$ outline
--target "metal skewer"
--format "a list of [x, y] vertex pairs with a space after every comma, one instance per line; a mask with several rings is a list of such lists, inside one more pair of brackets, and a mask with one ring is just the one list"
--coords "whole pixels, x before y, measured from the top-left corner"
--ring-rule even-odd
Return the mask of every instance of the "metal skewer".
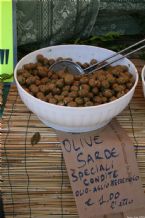
[[[123, 53], [136, 46], [144, 42], [145, 42], [145, 39], [143, 39], [124, 49], [110, 56], [105, 59], [100, 61], [95, 64], [88, 67], [84, 69], [78, 64], [72, 61], [68, 60], [62, 60], [55, 63], [49, 68], [51, 71], [55, 71], [57, 72], [58, 70], [66, 68], [67, 69], [74, 74], [88, 74], [93, 73], [93, 72], [101, 69], [105, 67], [122, 59], [144, 48], [145, 48], [145, 45], [142, 46], [123, 55]], [[105, 63], [105, 62], [112, 59], [113, 58], [117, 57], [119, 54], [119, 57], [114, 60], [110, 61], [111, 62]], [[121, 55], [123, 56], [120, 56]]]

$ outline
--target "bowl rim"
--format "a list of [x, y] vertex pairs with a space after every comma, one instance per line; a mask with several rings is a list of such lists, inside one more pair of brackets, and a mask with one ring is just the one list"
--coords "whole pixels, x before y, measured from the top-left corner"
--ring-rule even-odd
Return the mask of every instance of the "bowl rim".
[[141, 73], [141, 78], [144, 85], [145, 87], [145, 64], [144, 66]]
[[[102, 108], [106, 107], [106, 105], [110, 106], [111, 105], [118, 102], [122, 99], [126, 98], [135, 88], [138, 82], [138, 80], [139, 78], [137, 69], [133, 62], [132, 62], [127, 58], [125, 56], [124, 60], [125, 59], [133, 64], [135, 69], [135, 74], [136, 78], [133, 86], [126, 94], [117, 99], [113, 101], [98, 105], [93, 106], [77, 107], [65, 106], [49, 103], [41, 100], [30, 94], [26, 91], [23, 88], [20, 84], [17, 79], [17, 72], [19, 65], [25, 58], [29, 57], [29, 55], [32, 55], [38, 52], [44, 51], [45, 50], [50, 49], [50, 50], [57, 47], [75, 47], [73, 46], [81, 47], [83, 46], [97, 48], [102, 49], [107, 51], [111, 51], [114, 52], [114, 51], [101, 47], [96, 46], [88, 45], [66, 44], [68, 45], [58, 45], [50, 46], [33, 51], [26, 55], [20, 60], [17, 63], [14, 70], [14, 78], [16, 83], [20, 90], [26, 94], [26, 96], [27, 96], [37, 101], [46, 105], [46, 106], [57, 107], [62, 108], [60, 109], [70, 110], [70, 109], [75, 111], [82, 110], [80, 111], [85, 110], [97, 108]], [[145, 65], [143, 69], [145, 70]], [[144, 82], [145, 84], [145, 81]]]

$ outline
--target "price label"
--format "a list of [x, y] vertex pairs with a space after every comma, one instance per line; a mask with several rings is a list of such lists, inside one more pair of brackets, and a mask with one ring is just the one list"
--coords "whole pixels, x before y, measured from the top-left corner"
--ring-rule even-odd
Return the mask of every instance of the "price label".
[[143, 206], [144, 206], [145, 202], [144, 194], [142, 188], [135, 156], [132, 142], [130, 140], [123, 129], [119, 125], [116, 121], [112, 121], [109, 125], [101, 129], [87, 133], [76, 134], [57, 132], [62, 144], [62, 148], [67, 170], [74, 195], [80, 218], [96, 218], [100, 215], [105, 215], [122, 212]]

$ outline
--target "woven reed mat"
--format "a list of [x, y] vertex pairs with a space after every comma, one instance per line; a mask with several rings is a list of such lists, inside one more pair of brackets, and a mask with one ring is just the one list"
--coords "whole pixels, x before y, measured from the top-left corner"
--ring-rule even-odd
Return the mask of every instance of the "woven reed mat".
[[[49, 218], [78, 218], [77, 210], [65, 166], [59, 141], [54, 131], [50, 128], [45, 127], [37, 118], [34, 114], [30, 112], [22, 102], [17, 92], [15, 85], [12, 85], [9, 93], [2, 120], [3, 124], [2, 131], [2, 149], [3, 155], [2, 168], [3, 188], [2, 186], [4, 209], [6, 218], [11, 218], [15, 217], [22, 218]], [[145, 100], [143, 97], [141, 81], [139, 81], [134, 97], [130, 104], [117, 118], [121, 125], [126, 131], [129, 136], [132, 140], [134, 144], [136, 155], [141, 177], [143, 187], [145, 191]], [[31, 145], [31, 139], [35, 132], [39, 132], [41, 136], [39, 143], [35, 145]], [[140, 72], [145, 62], [140, 60], [133, 60], [139, 71]], [[106, 216], [103, 218], [123, 218], [124, 214]]]

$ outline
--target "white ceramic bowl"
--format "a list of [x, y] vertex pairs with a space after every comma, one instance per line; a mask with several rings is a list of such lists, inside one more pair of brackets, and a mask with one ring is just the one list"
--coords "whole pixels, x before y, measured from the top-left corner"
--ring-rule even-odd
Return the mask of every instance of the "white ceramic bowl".
[[82, 45], [60, 45], [58, 46], [53, 46], [41, 49], [33, 52], [27, 55], [19, 61], [15, 68], [14, 75], [19, 94], [21, 98], [24, 103], [33, 113], [37, 115], [40, 120], [47, 126], [51, 127], [58, 130], [72, 132], [84, 132], [94, 130], [104, 126], [114, 117], [120, 113], [129, 103], [134, 93], [138, 80], [138, 75], [137, 70], [132, 62], [125, 58], [113, 64], [116, 65], [124, 65], [128, 66], [129, 70], [135, 79], [135, 83], [131, 90], [126, 94], [120, 98], [114, 101], [100, 105], [96, 106], [84, 107], [76, 107], [60, 106], [44, 102], [34, 97], [25, 91], [21, 86], [17, 80], [17, 70], [21, 68], [24, 64], [32, 62], [35, 63], [37, 54], [42, 54], [46, 57], [52, 58], [65, 57], [63, 58], [71, 57], [74, 61], [87, 62], [94, 58], [99, 61], [112, 55], [114, 52], [106, 49], [92, 46]]
[[142, 70], [141, 76], [142, 82], [143, 92], [145, 98], [145, 65]]

